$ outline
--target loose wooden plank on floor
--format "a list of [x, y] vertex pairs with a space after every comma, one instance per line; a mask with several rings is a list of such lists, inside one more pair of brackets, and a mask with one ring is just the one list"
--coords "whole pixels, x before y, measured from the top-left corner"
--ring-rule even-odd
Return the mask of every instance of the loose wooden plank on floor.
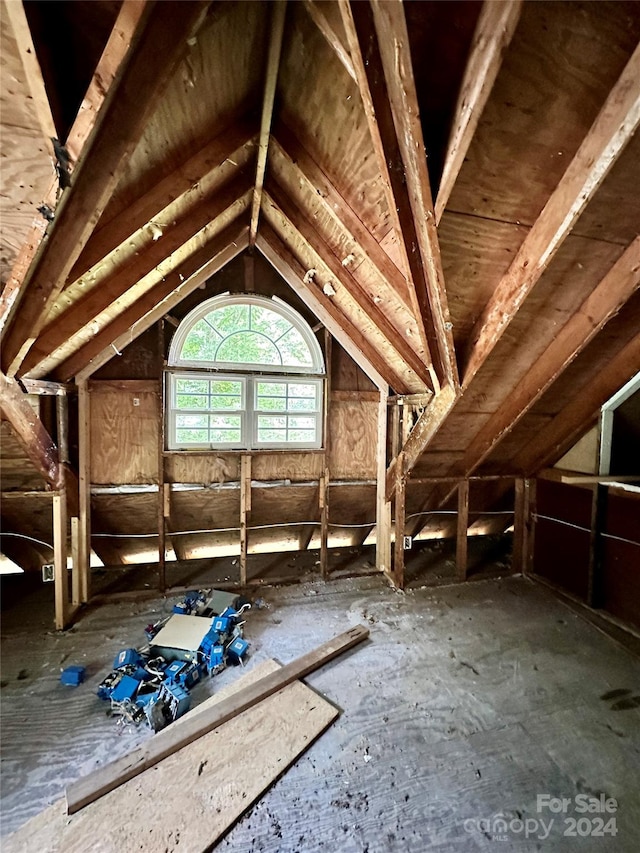
[[[210, 848], [243, 813], [324, 730], [339, 715], [336, 708], [305, 685], [295, 682], [144, 773], [115, 790], [70, 818], [66, 814], [64, 800], [59, 800], [2, 842], [5, 853], [38, 849], [44, 853], [63, 851], [75, 853], [99, 848], [106, 853], [127, 853], [141, 849], [173, 851], [178, 848], [195, 852]], [[282, 669], [269, 659], [258, 665], [242, 678], [202, 704], [172, 726], [179, 730], [189, 718], [197, 717], [247, 686]]]

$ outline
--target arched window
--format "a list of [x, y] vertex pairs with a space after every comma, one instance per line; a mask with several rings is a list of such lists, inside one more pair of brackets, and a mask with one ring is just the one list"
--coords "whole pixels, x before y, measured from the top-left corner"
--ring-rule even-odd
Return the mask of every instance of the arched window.
[[174, 334], [169, 353], [168, 414], [168, 444], [171, 449], [206, 448], [244, 449], [289, 447], [316, 448], [321, 446], [324, 360], [313, 331], [298, 313], [276, 297], [224, 294], [205, 301], [186, 316]]

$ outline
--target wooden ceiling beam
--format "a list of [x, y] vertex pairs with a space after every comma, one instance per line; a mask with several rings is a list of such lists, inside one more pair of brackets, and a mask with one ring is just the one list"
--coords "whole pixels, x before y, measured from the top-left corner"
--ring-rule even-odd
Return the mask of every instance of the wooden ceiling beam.
[[372, 0], [373, 19], [399, 151], [402, 159], [406, 187], [417, 243], [407, 245], [407, 251], [414, 255], [416, 244], [422, 264], [421, 275], [414, 282], [417, 297], [427, 328], [427, 335], [430, 340], [432, 359], [440, 384], [459, 385], [457, 364], [443, 271], [424, 142], [404, 8], [401, 2]]
[[523, 242], [511, 265], [499, 283], [474, 327], [469, 343], [463, 382], [466, 388], [487, 359], [504, 332], [570, 232], [581, 213], [589, 202], [634, 133], [640, 122], [640, 45], [638, 45], [565, 173]]
[[408, 310], [413, 310], [408, 294], [406, 278], [329, 178], [288, 128], [279, 125], [276, 138], [272, 137], [272, 144], [299, 182], [303, 183], [320, 201], [323, 209], [350, 238], [359, 246], [363, 253], [392, 288]]
[[630, 245], [554, 338], [548, 347], [537, 360], [530, 365], [526, 373], [511, 392], [500, 409], [493, 415], [468, 446], [460, 466], [463, 475], [469, 475], [509, 433], [613, 316], [617, 313], [640, 286], [640, 237], [637, 237]]
[[357, 82], [356, 73], [348, 51], [342, 42], [335, 30], [318, 4], [312, 0], [305, 0], [305, 7], [311, 19], [318, 28], [336, 55], [351, 78]]
[[266, 172], [269, 143], [282, 45], [287, 0], [274, 0], [271, 5], [271, 27], [265, 79], [265, 83], [258, 150], [255, 185], [252, 202], [250, 232], [250, 246], [255, 245], [259, 219], [263, 186]]
[[56, 378], [76, 376], [77, 381], [85, 380], [182, 301], [248, 247], [248, 225], [235, 221], [227, 227], [156, 286], [120, 315], [82, 348], [55, 369]]
[[442, 175], [435, 205], [436, 224], [439, 224], [457, 178], [501, 66], [503, 57], [515, 31], [521, 12], [522, 0], [503, 0], [499, 2], [484, 0], [473, 38], [470, 52], [456, 107]]
[[412, 349], [403, 336], [400, 330], [395, 327], [386, 314], [372, 299], [358, 280], [350, 272], [321, 237], [315, 227], [289, 199], [275, 181], [271, 179], [264, 192], [264, 202], [274, 204], [290, 222], [336, 282], [340, 283], [366, 316], [386, 339], [402, 361], [412, 370], [427, 388], [432, 389], [430, 374], [422, 360]]
[[144, 15], [121, 74], [114, 81], [97, 119], [95, 131], [85, 145], [81, 159], [75, 169], [72, 185], [63, 194], [48, 236], [13, 304], [4, 332], [1, 362], [6, 373], [15, 374], [23, 358], [45, 323], [48, 306], [57, 298], [73, 265], [88, 241], [119, 180], [127, 160], [140, 138], [165, 86], [188, 48], [187, 43], [203, 19], [208, 5], [206, 0], [179, 3], [155, 3]]
[[630, 379], [640, 370], [640, 333], [623, 347], [609, 363], [594, 376], [586, 389], [582, 389], [537, 435], [515, 458], [511, 463], [512, 469], [522, 471], [525, 476], [531, 476], [543, 468], [556, 462], [584, 433], [585, 427], [595, 422], [603, 405]]
[[131, 263], [94, 287], [65, 311], [56, 317], [47, 325], [31, 348], [21, 367], [20, 373], [38, 375], [42, 363], [90, 324], [115, 301], [121, 298], [145, 276], [151, 272], [210, 223], [214, 222], [250, 190], [251, 182], [248, 174], [244, 172], [212, 198], [204, 199], [172, 228], [168, 228], [160, 239], [154, 240], [150, 237], [139, 256], [134, 255]]
[[379, 356], [375, 349], [357, 327], [352, 324], [320, 290], [304, 283], [305, 270], [294, 255], [270, 226], [263, 222], [256, 243], [256, 247], [316, 316], [360, 367], [379, 388], [386, 387], [393, 382], [403, 385], [402, 381]]
[[[123, 3], [97, 67], [65, 144], [71, 158], [71, 168], [76, 163], [95, 124], [98, 113], [124, 58], [128, 51], [143, 12], [148, 0], [129, 0]], [[45, 235], [47, 224], [42, 216], [37, 217], [13, 265], [10, 275], [0, 296], [0, 334], [3, 329], [17, 295]], [[56, 197], [58, 190], [58, 181], [54, 178], [42, 203], [53, 209], [56, 205]], [[19, 5], [11, 0], [7, 5]]]
[[16, 381], [0, 372], [0, 414], [9, 422], [32, 464], [47, 483], [56, 491], [64, 486], [64, 473], [59, 460], [57, 448], [26, 396]]
[[257, 127], [250, 120], [239, 120], [222, 132], [174, 171], [161, 180], [135, 202], [109, 221], [100, 220], [95, 231], [68, 277], [68, 282], [74, 282], [119, 246], [127, 241], [137, 231], [161, 215], [163, 210], [183, 196], [185, 205], [189, 205], [189, 195], [197, 196], [199, 185], [207, 176], [217, 171], [228, 161], [235, 162], [239, 152], [252, 148], [256, 145]]

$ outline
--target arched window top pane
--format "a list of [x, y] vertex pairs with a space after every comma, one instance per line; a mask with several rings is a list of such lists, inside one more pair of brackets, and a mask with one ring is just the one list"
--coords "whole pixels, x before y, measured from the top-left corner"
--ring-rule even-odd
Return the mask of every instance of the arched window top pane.
[[221, 367], [227, 369], [231, 367], [257, 367], [272, 371], [324, 373], [324, 364], [321, 350], [311, 329], [299, 314], [281, 301], [258, 296], [230, 295], [226, 294], [206, 301], [188, 314], [177, 329], [170, 348], [169, 365], [177, 366]]

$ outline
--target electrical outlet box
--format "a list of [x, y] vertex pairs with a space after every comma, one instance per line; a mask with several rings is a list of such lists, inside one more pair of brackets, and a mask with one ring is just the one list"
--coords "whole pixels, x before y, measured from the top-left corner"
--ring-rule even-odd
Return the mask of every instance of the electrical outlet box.
[[410, 536], [403, 536], [403, 549], [406, 550], [410, 550], [412, 546], [412, 537]]
[[44, 564], [42, 567], [42, 578], [43, 582], [54, 582], [54, 564]]

